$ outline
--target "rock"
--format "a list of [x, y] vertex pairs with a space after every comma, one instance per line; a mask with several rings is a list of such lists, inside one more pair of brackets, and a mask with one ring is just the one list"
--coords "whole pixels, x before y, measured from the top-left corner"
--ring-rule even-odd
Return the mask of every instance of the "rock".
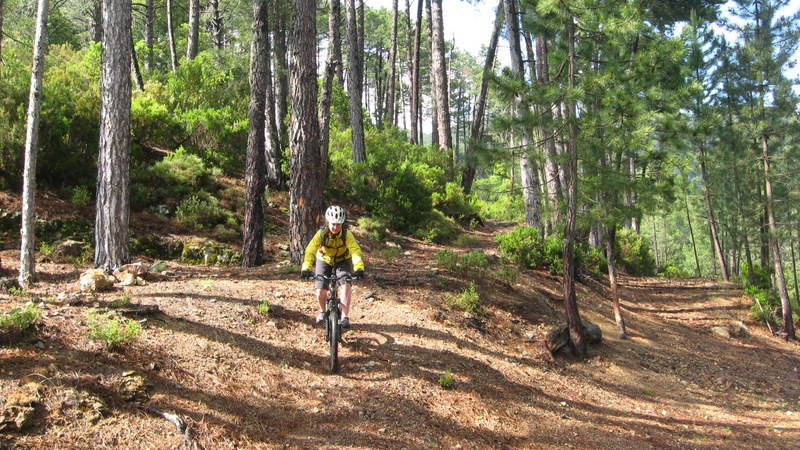
[[121, 397], [128, 401], [135, 401], [137, 402], [146, 401], [149, 397], [147, 390], [149, 386], [144, 377], [133, 372], [124, 372], [122, 381], [118, 387], [118, 391]]
[[35, 405], [39, 403], [41, 398], [38, 384], [34, 383], [28, 383], [19, 390], [7, 396], [5, 405], [0, 413], [0, 430], [11, 429], [21, 430], [32, 421], [35, 411]]
[[746, 338], [751, 335], [748, 328], [740, 321], [734, 321], [728, 325], [728, 329], [731, 336], [738, 338]]
[[106, 290], [110, 290], [116, 280], [113, 276], [107, 275], [103, 269], [90, 269], [83, 273], [81, 276], [79, 284], [82, 292], [96, 292]]
[[[547, 333], [546, 346], [551, 353], [556, 353], [564, 347], [568, 345], [570, 341], [569, 329], [567, 324], [563, 323]], [[583, 320], [582, 323], [587, 344], [594, 344], [602, 342], [602, 332], [599, 326], [590, 322]]]
[[14, 288], [20, 289], [20, 287], [16, 279], [17, 278], [10, 277], [8, 278], [0, 278], [0, 293], [7, 293], [9, 289]]
[[124, 265], [118, 269], [121, 272], [125, 272], [130, 273], [138, 277], [146, 277], [150, 270], [148, 266], [142, 263], [133, 263]]
[[56, 245], [56, 246], [51, 255], [63, 258], [75, 258], [80, 257], [86, 244], [84, 242], [68, 239], [64, 241]]
[[713, 327], [711, 328], [711, 332], [716, 335], [724, 338], [729, 339], [731, 338], [731, 335], [727, 328], [716, 326], [718, 327]]

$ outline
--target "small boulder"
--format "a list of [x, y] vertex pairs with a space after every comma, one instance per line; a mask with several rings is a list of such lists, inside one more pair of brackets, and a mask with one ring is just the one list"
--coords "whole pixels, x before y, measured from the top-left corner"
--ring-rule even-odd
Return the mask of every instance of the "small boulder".
[[58, 244], [52, 252], [52, 256], [64, 258], [75, 258], [80, 257], [84, 250], [85, 242], [68, 239]]
[[96, 292], [106, 290], [110, 290], [116, 280], [113, 276], [107, 275], [103, 269], [89, 269], [81, 275], [79, 284], [82, 292]]
[[727, 328], [723, 327], [716, 326], [711, 328], [711, 332], [716, 335], [723, 338], [730, 339], [731, 335]]

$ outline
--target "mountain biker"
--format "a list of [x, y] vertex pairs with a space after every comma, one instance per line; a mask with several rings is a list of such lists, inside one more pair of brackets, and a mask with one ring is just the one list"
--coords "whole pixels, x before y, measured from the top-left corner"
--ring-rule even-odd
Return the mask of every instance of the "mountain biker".
[[[362, 278], [364, 274], [364, 264], [361, 249], [354, 235], [346, 229], [345, 218], [345, 210], [339, 206], [330, 206], [325, 213], [326, 225], [318, 231], [306, 247], [304, 260], [301, 273], [302, 278], [308, 278], [318, 275], [330, 276], [334, 269], [337, 276], [347, 273], [352, 273], [357, 278]], [[342, 315], [341, 322], [342, 327], [346, 328], [350, 326], [349, 315], [351, 296], [351, 287], [349, 282], [341, 285], [340, 295]], [[328, 280], [315, 280], [315, 286], [319, 309], [319, 313], [316, 318], [316, 323], [322, 323], [324, 319], [324, 313], [328, 291]], [[315, 269], [312, 273], [312, 264]]]

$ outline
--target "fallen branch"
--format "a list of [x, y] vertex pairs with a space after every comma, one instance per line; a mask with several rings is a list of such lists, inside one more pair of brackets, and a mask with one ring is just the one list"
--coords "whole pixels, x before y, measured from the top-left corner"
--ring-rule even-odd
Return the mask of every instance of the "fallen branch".
[[768, 319], [767, 315], [760, 302], [759, 299], [754, 296], [754, 300], [756, 304], [761, 312], [764, 318], [765, 323], [767, 326], [770, 332], [774, 337], [775, 332], [772, 328]]
[[173, 424], [178, 432], [183, 435], [184, 442], [184, 446], [189, 449], [203, 449], [202, 445], [194, 439], [193, 434], [186, 421], [178, 415], [165, 412], [151, 406], [147, 406], [134, 404], [137, 408], [141, 409], [150, 414], [163, 418]]

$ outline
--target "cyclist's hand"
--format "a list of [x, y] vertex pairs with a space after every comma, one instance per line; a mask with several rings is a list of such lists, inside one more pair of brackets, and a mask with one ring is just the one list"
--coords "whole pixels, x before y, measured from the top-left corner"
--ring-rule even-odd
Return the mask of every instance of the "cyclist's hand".
[[364, 276], [364, 270], [361, 270], [361, 269], [354, 272], [354, 278], [358, 279], [362, 279]]
[[306, 279], [312, 278], [315, 276], [314, 272], [313, 272], [309, 270], [302, 270], [301, 273], [301, 278]]

